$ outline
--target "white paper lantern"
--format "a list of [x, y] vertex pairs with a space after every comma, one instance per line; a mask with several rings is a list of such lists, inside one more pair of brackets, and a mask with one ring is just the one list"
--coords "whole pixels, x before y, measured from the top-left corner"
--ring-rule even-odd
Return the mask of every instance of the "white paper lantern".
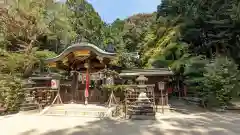
[[51, 79], [51, 88], [54, 89], [58, 89], [59, 85], [59, 80], [57, 80], [53, 79], [52, 81]]

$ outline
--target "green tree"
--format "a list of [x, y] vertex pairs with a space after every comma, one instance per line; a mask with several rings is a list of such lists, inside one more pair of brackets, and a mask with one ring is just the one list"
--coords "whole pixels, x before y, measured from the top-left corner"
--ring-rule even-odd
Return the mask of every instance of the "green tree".
[[52, 1], [42, 0], [41, 1], [33, 0], [28, 1], [20, 0], [16, 1], [14, 0], [6, 7], [1, 7], [0, 10], [0, 24], [1, 22], [0, 31], [1, 40], [0, 45], [1, 46], [0, 53], [0, 73], [1, 79], [0, 83], [1, 99], [4, 102], [8, 112], [9, 113], [18, 111], [20, 103], [22, 102], [24, 93], [23, 92], [24, 78], [30, 76], [34, 69], [40, 65], [40, 59], [39, 52], [43, 56], [43, 52], [45, 52], [46, 57], [47, 56], [55, 53], [51, 52], [45, 51], [39, 51], [39, 48], [51, 49], [51, 47], [47, 46], [42, 47], [51, 40], [61, 39], [59, 41], [65, 41], [63, 38], [63, 31], [72, 29], [69, 27], [63, 27], [58, 24], [63, 22], [67, 23], [67, 19], [66, 16], [59, 13], [59, 15], [53, 15], [52, 12], [53, 7], [60, 7], [54, 10], [59, 11], [63, 11], [61, 4]]
[[81, 41], [89, 42], [98, 46], [104, 45], [103, 44], [103, 31], [104, 23], [101, 19], [97, 12], [95, 12], [95, 11], [91, 4], [90, 4], [85, 0], [69, 0], [65, 3], [67, 3], [68, 7], [71, 11], [73, 13], [69, 18], [75, 32], [76, 32], [77, 36], [75, 41], [78, 42], [83, 42]]
[[238, 92], [239, 94], [239, 84], [240, 86], [239, 79], [240, 79], [239, 72], [237, 68], [237, 66], [234, 62], [234, 61], [226, 57], [217, 57], [217, 58], [210, 62], [205, 68], [206, 72], [204, 74], [204, 85], [207, 92], [204, 97], [208, 104], [208, 105], [212, 105], [223, 106], [229, 104], [229, 103], [234, 96], [235, 98]]

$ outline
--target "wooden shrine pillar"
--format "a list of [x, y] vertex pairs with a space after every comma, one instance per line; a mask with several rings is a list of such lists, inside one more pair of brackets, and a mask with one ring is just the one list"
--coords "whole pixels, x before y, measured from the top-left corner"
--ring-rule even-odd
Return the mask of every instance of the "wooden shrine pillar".
[[75, 101], [76, 95], [76, 91], [78, 88], [78, 72], [77, 71], [73, 71], [72, 73], [72, 77], [71, 90], [72, 94], [71, 92], [72, 96], [71, 94], [71, 101], [69, 102], [74, 103], [77, 101]]

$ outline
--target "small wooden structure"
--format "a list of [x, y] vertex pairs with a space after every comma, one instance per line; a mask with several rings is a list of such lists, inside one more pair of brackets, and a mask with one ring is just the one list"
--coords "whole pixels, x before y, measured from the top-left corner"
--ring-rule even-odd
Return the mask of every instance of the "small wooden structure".
[[[71, 90], [66, 90], [66, 93], [71, 93], [70, 98], [70, 102], [73, 103], [80, 103], [85, 102], [83, 103], [88, 104], [88, 100], [91, 99], [92, 94], [93, 93], [89, 92], [89, 87], [91, 79], [92, 79], [90, 75], [92, 73], [97, 73], [101, 71], [102, 69], [107, 68], [112, 58], [114, 58], [116, 54], [114, 53], [107, 52], [103, 50], [92, 44], [86, 43], [79, 43], [70, 46], [63, 51], [62, 53], [57, 56], [56, 57], [45, 60], [45, 63], [50, 67], [52, 67], [67, 71], [72, 74], [71, 75]], [[96, 90], [94, 91], [100, 93], [98, 92], [100, 91]], [[83, 99], [83, 95], [84, 97], [84, 102]], [[81, 77], [81, 81], [80, 83], [80, 79]]]
[[137, 84], [136, 79], [138, 77], [141, 75], [143, 75], [149, 79], [146, 82], [147, 85], [152, 85], [153, 87], [154, 92], [155, 100], [156, 105], [162, 105], [161, 101], [163, 100], [161, 98], [163, 97], [164, 105], [168, 105], [168, 99], [167, 88], [169, 87], [165, 87], [165, 90], [163, 91], [163, 95], [162, 97], [161, 94], [161, 90], [159, 90], [158, 86], [158, 82], [162, 81], [168, 83], [170, 78], [173, 74], [174, 73], [170, 70], [166, 68], [156, 68], [154, 69], [134, 69], [122, 70], [120, 74], [119, 74], [121, 78], [126, 82], [124, 83], [128, 84], [129, 81], [134, 84]]
[[155, 104], [154, 87], [153, 85], [145, 84], [146, 81], [148, 81], [148, 77], [147, 79], [144, 75], [140, 75], [140, 76], [136, 78], [137, 84], [135, 85], [129, 85], [127, 90], [125, 92], [125, 100], [126, 112], [125, 110], [126, 117], [128, 116], [132, 119], [155, 119]]
[[29, 78], [25, 85], [25, 99], [20, 108], [21, 111], [25, 111], [37, 109], [43, 108], [46, 106], [51, 104], [55, 96], [56, 96], [57, 90], [55, 90], [51, 89], [51, 81], [53, 77], [52, 77], [49, 75], [43, 76], [45, 75], [40, 75], [42, 76], [33, 76]]

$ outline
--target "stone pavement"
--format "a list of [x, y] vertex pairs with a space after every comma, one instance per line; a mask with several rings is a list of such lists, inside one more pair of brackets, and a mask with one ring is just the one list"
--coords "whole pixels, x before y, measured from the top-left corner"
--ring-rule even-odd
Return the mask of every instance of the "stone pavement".
[[144, 121], [139, 121], [106, 119], [92, 118], [55, 116], [51, 116], [27, 115], [21, 114], [8, 117], [0, 118], [0, 131], [1, 135], [114, 135], [112, 134], [119, 135], [239, 135], [240, 131], [240, 114], [234, 113], [229, 113], [197, 112], [171, 112], [163, 114], [157, 114], [157, 121], [151, 121], [150, 120]]

